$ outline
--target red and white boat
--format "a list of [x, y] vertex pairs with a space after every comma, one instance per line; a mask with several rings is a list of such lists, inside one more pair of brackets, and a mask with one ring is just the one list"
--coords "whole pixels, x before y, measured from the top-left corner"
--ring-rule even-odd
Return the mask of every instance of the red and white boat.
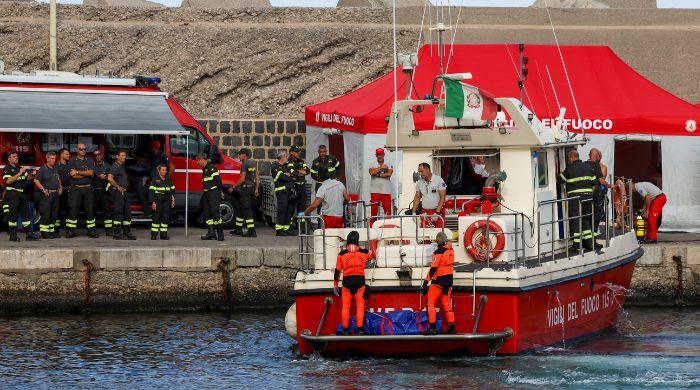
[[[454, 237], [455, 263], [453, 306], [456, 316], [457, 335], [440, 334], [436, 336], [410, 335], [341, 336], [335, 334], [341, 317], [341, 300], [333, 295], [333, 277], [337, 254], [350, 231], [358, 230], [362, 244], [376, 248], [376, 262], [366, 270], [366, 279], [371, 291], [366, 306], [368, 311], [382, 313], [405, 309], [423, 311], [427, 303], [418, 291], [429, 268], [433, 247], [430, 243], [441, 229], [419, 227], [415, 216], [399, 215], [380, 219], [371, 226], [339, 229], [318, 229], [301, 239], [300, 254], [305, 269], [297, 274], [294, 287], [295, 302], [288, 312], [286, 322], [288, 333], [295, 338], [301, 354], [343, 355], [356, 352], [377, 355], [464, 353], [473, 354], [518, 354], [600, 332], [614, 325], [625, 299], [636, 261], [643, 253], [633, 231], [616, 229], [606, 223], [597, 239], [604, 249], [597, 251], [569, 253], [568, 224], [580, 223], [579, 217], [567, 222], [567, 207], [578, 207], [578, 198], [566, 198], [566, 192], [556, 183], [556, 175], [564, 168], [566, 150], [584, 144], [585, 139], [558, 128], [545, 127], [517, 98], [494, 98], [495, 102], [510, 120], [507, 126], [501, 114], [496, 121], [458, 120], [444, 117], [444, 99], [402, 100], [394, 104], [387, 137], [388, 149], [401, 151], [399, 208], [408, 208], [415, 190], [411, 178], [419, 163], [430, 162], [434, 174], [440, 175], [449, 159], [483, 156], [492, 172], [506, 172], [490, 177], [481, 196], [457, 196], [452, 201], [453, 213], [446, 216], [448, 231]], [[437, 104], [435, 130], [416, 131], [412, 114], [421, 107]], [[502, 180], [495, 191], [493, 183]]]

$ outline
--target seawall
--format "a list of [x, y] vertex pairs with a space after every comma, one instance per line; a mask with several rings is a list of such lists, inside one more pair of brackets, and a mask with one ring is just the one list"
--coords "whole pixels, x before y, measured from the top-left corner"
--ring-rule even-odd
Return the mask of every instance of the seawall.
[[[76, 248], [0, 249], [0, 314], [44, 313], [49, 312], [97, 312], [232, 309], [243, 307], [285, 306], [291, 302], [290, 293], [298, 266], [298, 249], [294, 247], [180, 247], [176, 246], [160, 247], [126, 248]], [[633, 278], [630, 304], [678, 305], [697, 305], [700, 297], [700, 243], [680, 243], [645, 247], [645, 256], [638, 261]]]

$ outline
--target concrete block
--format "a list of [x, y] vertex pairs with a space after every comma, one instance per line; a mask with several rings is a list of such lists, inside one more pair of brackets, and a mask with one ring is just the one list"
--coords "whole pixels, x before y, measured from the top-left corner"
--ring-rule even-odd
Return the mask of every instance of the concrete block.
[[210, 248], [175, 248], [173, 249], [163, 249], [163, 266], [167, 268], [207, 268], [211, 267], [211, 261], [212, 257]]
[[238, 248], [236, 252], [236, 265], [239, 267], [259, 267], [263, 264], [264, 254], [262, 248], [256, 248]]
[[0, 250], [0, 269], [17, 269], [20, 263], [19, 259], [20, 255], [19, 256], [20, 250]]
[[686, 245], [682, 244], [675, 244], [673, 245], [663, 246], [663, 260], [665, 264], [670, 265], [674, 265], [676, 264], [673, 259], [674, 256], [680, 256], [683, 262], [687, 261], [687, 249]]
[[81, 270], [85, 267], [82, 264], [82, 260], [86, 259], [86, 260], [90, 261], [95, 269], [101, 268], [100, 259], [100, 249], [73, 249], [73, 268]]
[[236, 249], [232, 247], [216, 247], [211, 249], [211, 265], [210, 265], [212, 269], [216, 269], [218, 264], [221, 259], [228, 259], [230, 262], [232, 268], [235, 264], [236, 256]]
[[0, 256], [3, 260], [0, 263], [0, 269], [68, 269], [73, 267], [73, 254], [71, 249], [24, 249], [22, 250], [17, 250], [1, 251]]
[[286, 251], [284, 247], [273, 247], [269, 248], [264, 248], [263, 251], [264, 261], [264, 265], [270, 267], [284, 267], [286, 262]]
[[700, 246], [694, 245], [692, 245], [687, 247], [687, 264], [690, 266], [695, 266], [700, 265]]
[[105, 269], [132, 269], [159, 268], [163, 267], [163, 260], [162, 249], [156, 248], [137, 248], [133, 249], [100, 249], [100, 265]]
[[300, 260], [299, 256], [299, 252], [298, 248], [287, 248], [286, 251], [285, 267], [288, 268], [297, 269], [301, 268]]
[[662, 246], [656, 245], [647, 245], [643, 247], [644, 253], [642, 257], [638, 260], [637, 265], [661, 265], [663, 260], [662, 251]]

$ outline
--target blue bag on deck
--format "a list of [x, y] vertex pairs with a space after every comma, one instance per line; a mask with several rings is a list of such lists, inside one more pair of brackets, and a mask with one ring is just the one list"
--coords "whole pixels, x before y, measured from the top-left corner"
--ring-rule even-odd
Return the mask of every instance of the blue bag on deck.
[[[427, 311], [416, 312], [412, 310], [402, 310], [388, 313], [383, 313], [365, 312], [363, 331], [367, 334], [372, 335], [419, 335], [424, 333], [429, 328]], [[349, 331], [354, 334], [357, 333], [356, 318], [351, 315]], [[436, 324], [439, 333], [442, 333], [442, 319], [438, 314]], [[342, 333], [342, 323], [337, 325], [336, 334], [338, 335]]]

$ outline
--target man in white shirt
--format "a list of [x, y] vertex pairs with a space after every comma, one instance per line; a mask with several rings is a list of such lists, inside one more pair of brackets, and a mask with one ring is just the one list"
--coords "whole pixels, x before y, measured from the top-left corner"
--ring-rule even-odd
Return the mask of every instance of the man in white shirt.
[[323, 220], [325, 228], [343, 228], [344, 202], [349, 202], [350, 198], [343, 184], [339, 181], [335, 179], [331, 179], [327, 167], [318, 167], [318, 177], [322, 182], [320, 187], [316, 192], [316, 197], [309, 207], [305, 211], [305, 215], [309, 215], [321, 205], [320, 213]]
[[486, 168], [486, 167], [483, 156], [476, 156], [478, 157], [473, 157], [471, 160], [475, 174], [479, 175], [484, 178], [488, 178], [489, 174]]
[[385, 215], [392, 215], [392, 198], [391, 183], [390, 179], [393, 174], [393, 167], [384, 161], [385, 151], [381, 147], [375, 150], [376, 161], [371, 164], [369, 168], [370, 180], [370, 191], [371, 212], [372, 222], [379, 213], [379, 206], [380, 204]]
[[662, 210], [666, 202], [666, 198], [661, 189], [649, 182], [640, 182], [638, 183], [634, 183], [634, 189], [641, 195], [644, 200], [642, 214], [643, 218], [647, 219], [647, 228], [646, 237], [643, 243], [657, 243], [658, 229], [661, 222]]
[[422, 215], [431, 216], [430, 218], [421, 218], [421, 227], [431, 226], [434, 227], [444, 227], [444, 207], [446, 196], [446, 185], [443, 179], [439, 176], [432, 173], [429, 163], [421, 163], [418, 168], [421, 179], [416, 184], [416, 190], [412, 206], [412, 213], [416, 214], [419, 202], [422, 204]]

